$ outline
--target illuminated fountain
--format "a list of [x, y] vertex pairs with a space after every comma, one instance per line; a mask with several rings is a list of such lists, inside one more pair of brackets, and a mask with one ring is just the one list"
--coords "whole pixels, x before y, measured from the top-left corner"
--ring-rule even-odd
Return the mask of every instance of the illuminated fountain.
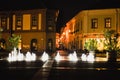
[[9, 53], [9, 55], [7, 59], [9, 62], [18, 61], [35, 61], [36, 59], [36, 54], [35, 53], [31, 53], [28, 51], [25, 55], [19, 51], [21, 50], [19, 48], [18, 51], [15, 47], [14, 50], [11, 51], [11, 53]]
[[[38, 59], [42, 60], [43, 62], [48, 60], [49, 58], [48, 52], [47, 54], [45, 51], [44, 51], [40, 58], [37, 58], [36, 54], [28, 51], [26, 54], [21, 53], [19, 48], [18, 51], [15, 47], [14, 50], [13, 50], [10, 52], [8, 58], [7, 56], [7, 60], [10, 62], [19, 61], [28, 61], [26, 62], [30, 61], [34, 61]], [[79, 59], [76, 52], [75, 50], [72, 54], [71, 52], [68, 56], [61, 56], [59, 52], [59, 51], [55, 54], [57, 55], [53, 58], [57, 61], [64, 60], [74, 61], [78, 61]], [[91, 54], [87, 55], [83, 53], [80, 58], [82, 62], [83, 61], [87, 61], [91, 62], [96, 61], [106, 61], [106, 57], [105, 59], [98, 57], [95, 58], [93, 54]]]
[[17, 56], [17, 60], [20, 61], [24, 60], [24, 56], [22, 52], [21, 54], [19, 50], [18, 55], [15, 56]]
[[25, 56], [25, 61], [35, 61], [36, 59], [36, 54], [35, 53], [31, 53], [28, 51]]
[[72, 52], [74, 53], [70, 53], [68, 57], [70, 61], [77, 61], [78, 59], [76, 51]]
[[47, 61], [49, 58], [48, 52], [47, 54], [45, 51], [44, 51], [40, 59], [43, 61]]
[[11, 53], [9, 53], [9, 55], [7, 59], [9, 61], [20, 61], [24, 59], [24, 55], [21, 54], [23, 53], [18, 52], [15, 47], [14, 50], [11, 51]]
[[72, 52], [74, 53], [69, 53], [69, 55], [68, 56], [64, 56], [60, 55], [60, 54], [59, 50], [56, 54], [56, 55], [54, 59], [59, 62], [60, 61], [64, 60], [71, 61], [78, 61], [78, 60], [90, 62], [91, 63], [92, 62], [93, 63], [95, 61], [107, 61], [106, 58], [100, 57], [95, 57], [95, 55], [91, 53], [87, 54], [83, 53], [80, 57], [78, 56], [77, 55], [76, 51]]
[[87, 57], [86, 54], [83, 53], [81, 56], [81, 60], [83, 61], [87, 61]]
[[89, 54], [87, 57], [87, 61], [95, 61], [94, 55], [93, 54]]
[[91, 61], [89, 62], [94, 61], [95, 61], [94, 55], [93, 54], [89, 54], [87, 55], [83, 53], [81, 56], [81, 60], [84, 61]]
[[[35, 53], [31, 52], [28, 51], [26, 54], [24, 54], [20, 52], [20, 48], [18, 51], [15, 47], [14, 50], [11, 51], [11, 53], [9, 53], [9, 55], [7, 59], [9, 62], [20, 61], [28, 61], [26, 62], [30, 61], [34, 61], [37, 60], [37, 57]], [[42, 57], [41, 55], [40, 60], [45, 61], [49, 59], [49, 57], [48, 53], [44, 52], [43, 51]]]
[[71, 52], [68, 56], [61, 56], [59, 51], [58, 51], [54, 59], [57, 61], [64, 60], [77, 61], [78, 59], [76, 51], [75, 50], [72, 54]]
[[58, 51], [55, 57], [55, 60], [58, 61], [62, 60], [62, 57]]

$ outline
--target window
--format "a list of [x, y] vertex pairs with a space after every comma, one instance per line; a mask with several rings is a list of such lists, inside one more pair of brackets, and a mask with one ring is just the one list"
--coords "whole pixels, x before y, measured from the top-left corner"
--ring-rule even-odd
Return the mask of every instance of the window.
[[38, 25], [38, 15], [32, 15], [31, 20], [31, 29], [35, 30], [34, 29], [36, 30]]
[[54, 20], [51, 14], [50, 16], [49, 14], [48, 19], [48, 30], [51, 31], [53, 30], [54, 24]]
[[111, 18], [105, 18], [105, 28], [111, 28]]
[[21, 30], [22, 28], [22, 16], [21, 15], [17, 15], [16, 18], [16, 28], [17, 30]]
[[48, 30], [53, 30], [53, 22], [52, 21], [48, 21]]
[[1, 26], [3, 29], [4, 30], [8, 29], [7, 28], [7, 17], [3, 16], [2, 18], [1, 16]]
[[91, 25], [92, 23], [91, 28], [98, 28], [98, 20], [99, 19], [95, 18], [91, 20]]

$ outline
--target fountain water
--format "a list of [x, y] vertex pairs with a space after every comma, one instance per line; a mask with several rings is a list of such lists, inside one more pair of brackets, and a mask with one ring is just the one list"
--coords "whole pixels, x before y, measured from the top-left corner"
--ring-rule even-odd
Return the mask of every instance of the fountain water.
[[87, 56], [83, 53], [81, 56], [81, 60], [83, 61], [87, 61]]
[[47, 61], [49, 58], [48, 52], [47, 54], [45, 51], [44, 51], [40, 59], [43, 61]]
[[67, 56], [61, 56], [59, 51], [58, 51], [55, 57], [56, 62], [57, 61], [64, 60], [77, 61], [78, 59], [76, 51], [73, 52], [75, 53], [71, 53]]
[[[9, 57], [8, 55], [7, 59], [9, 62], [20, 61], [33, 61], [37, 60], [37, 57], [35, 53], [32, 53], [28, 51], [26, 54], [21, 53], [19, 48], [18, 51], [15, 47], [9, 54]], [[77, 54], [75, 50], [72, 54], [71, 52], [68, 56], [61, 56], [59, 52], [60, 51], [58, 51], [54, 59], [57, 61], [63, 60], [78, 61], [79, 60]], [[88, 61], [92, 62], [96, 60], [96, 61], [99, 61], [99, 58], [97, 58], [95, 59], [94, 55], [92, 54], [87, 55], [83, 53], [81, 56], [81, 60], [84, 61]], [[47, 52], [46, 54], [45, 50], [42, 55], [39, 59], [43, 61], [45, 61], [49, 59], [49, 56]], [[101, 57], [100, 60], [102, 61]]]
[[94, 55], [93, 54], [89, 54], [87, 57], [87, 61], [94, 61], [95, 59], [94, 60]]
[[81, 57], [81, 60], [84, 61], [91, 61], [89, 62], [94, 61], [95, 61], [94, 55], [93, 54], [89, 54], [87, 55], [83, 53]]
[[70, 53], [68, 57], [70, 61], [77, 61], [78, 59], [76, 51], [72, 52], [74, 53]]
[[55, 57], [55, 60], [58, 61], [62, 60], [62, 57], [58, 51]]
[[11, 62], [12, 60], [12, 62], [15, 61], [35, 61], [36, 59], [36, 54], [35, 53], [31, 53], [28, 51], [25, 56], [24, 54], [20, 52], [20, 49], [16, 50], [18, 49], [14, 48], [15, 49], [10, 52], [12, 53], [9, 53], [9, 55], [7, 59], [7, 60]]
[[[28, 61], [26, 62], [30, 61], [34, 61], [38, 59], [37, 58], [36, 54], [32, 52], [32, 53], [28, 51], [25, 55], [19, 51], [21, 50], [19, 48], [18, 51], [15, 47], [14, 50], [11, 51], [11, 53], [9, 53], [9, 55], [7, 59], [9, 62], [20, 61]], [[46, 54], [45, 50], [40, 58], [42, 61], [45, 61], [49, 59], [49, 56], [47, 52]]]
[[36, 54], [35, 53], [31, 53], [28, 51], [25, 56], [25, 61], [35, 61], [36, 59]]

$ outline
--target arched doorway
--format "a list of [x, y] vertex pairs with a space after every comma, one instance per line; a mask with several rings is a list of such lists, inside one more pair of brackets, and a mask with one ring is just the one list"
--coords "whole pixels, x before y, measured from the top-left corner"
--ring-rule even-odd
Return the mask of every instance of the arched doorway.
[[37, 51], [37, 39], [32, 39], [31, 42], [31, 50], [32, 52]]

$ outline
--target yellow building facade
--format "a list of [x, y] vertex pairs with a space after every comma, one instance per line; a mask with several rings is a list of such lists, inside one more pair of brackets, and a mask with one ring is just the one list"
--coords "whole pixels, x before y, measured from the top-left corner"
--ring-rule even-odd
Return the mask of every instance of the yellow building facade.
[[4, 41], [4, 46], [9, 46], [8, 38], [13, 34], [16, 34], [21, 36], [21, 40], [19, 46], [23, 51], [29, 51], [27, 50], [34, 51], [42, 51], [44, 50], [53, 51], [57, 48], [55, 47], [56, 45], [56, 23], [58, 15], [58, 10], [39, 9], [35, 9], [33, 10], [24, 10], [8, 11], [1, 11], [0, 14], [0, 27], [3, 29], [2, 34], [2, 38], [5, 42]]
[[[64, 47], [71, 50], [72, 49], [84, 49], [84, 44], [86, 40], [92, 38], [96, 38], [99, 42], [99, 39], [104, 39], [103, 33], [105, 29], [111, 29], [116, 30], [119, 34], [120, 32], [120, 9], [118, 8], [114, 8], [116, 9], [103, 9], [89, 10], [85, 10], [81, 11], [77, 14], [70, 20], [67, 22], [65, 27], [62, 28], [64, 28], [61, 32], [61, 36], [60, 41], [61, 39], [60, 43], [61, 41], [64, 45]], [[102, 45], [101, 45], [99, 47], [102, 51]]]

